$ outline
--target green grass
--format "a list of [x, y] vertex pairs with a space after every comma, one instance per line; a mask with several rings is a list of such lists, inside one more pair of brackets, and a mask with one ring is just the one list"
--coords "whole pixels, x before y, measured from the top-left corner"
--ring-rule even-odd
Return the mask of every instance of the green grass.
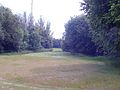
[[[80, 61], [84, 66], [84, 64], [89, 66], [90, 65], [96, 68], [92, 73], [89, 73], [89, 72], [82, 77], [81, 76], [81, 80], [74, 82], [70, 82], [64, 81], [60, 79], [56, 79], [48, 80], [48, 85], [48, 86], [44, 85], [33, 85], [29, 84], [24, 80], [28, 77], [23, 77], [15, 73], [13, 73], [9, 72], [4, 74], [3, 76], [7, 77], [6, 81], [0, 81], [0, 90], [80, 90], [84, 89], [89, 90], [120, 90], [120, 68], [114, 67], [110, 65], [114, 63], [108, 58], [106, 57], [100, 57], [102, 56], [96, 57], [87, 56], [80, 54], [82, 55], [67, 53], [68, 52], [63, 52], [59, 49], [53, 49], [53, 52], [42, 52], [21, 54], [17, 53], [13, 53], [1, 54], [0, 57], [0, 65], [10, 65], [14, 68], [21, 66], [20, 67], [20, 68], [25, 66], [19, 63], [14, 63], [17, 61], [25, 60], [27, 65], [30, 61], [46, 61], [44, 60], [58, 61], [56, 60], [66, 63], [76, 62]], [[40, 74], [42, 73], [38, 67], [37, 71], [34, 69], [32, 73], [35, 74], [35, 72], [39, 72], [36, 74]], [[0, 72], [1, 77], [2, 75], [2, 73], [4, 72]], [[104, 64], [99, 64], [99, 63], [103, 63]], [[65, 72], [66, 74], [67, 72], [67, 71]], [[51, 86], [49, 86], [49, 85], [53, 85]], [[87, 68], [86, 66], [85, 68]], [[64, 67], [63, 70], [64, 71]], [[8, 82], [10, 83], [7, 83]]]

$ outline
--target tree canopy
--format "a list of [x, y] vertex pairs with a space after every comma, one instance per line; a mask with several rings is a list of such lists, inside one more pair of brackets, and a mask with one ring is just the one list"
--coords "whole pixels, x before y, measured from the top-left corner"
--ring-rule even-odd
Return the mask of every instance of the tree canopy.
[[90, 31], [90, 27], [87, 21], [85, 16], [77, 16], [72, 18], [68, 21], [69, 22], [65, 24], [65, 34], [63, 38], [64, 38], [63, 43], [63, 50], [66, 51], [74, 53], [81, 53], [89, 55], [95, 55], [96, 53], [96, 47], [94, 43], [95, 42], [92, 42], [89, 32]]
[[116, 56], [120, 56], [120, 1], [118, 0], [96, 0], [98, 1], [94, 0], [84, 0], [84, 3], [82, 3], [83, 10], [86, 12], [87, 17], [89, 20], [92, 28], [91, 32], [92, 34], [92, 38], [96, 45], [98, 45], [99, 50], [103, 52], [105, 54], [103, 55]]
[[23, 50], [30, 50], [34, 51], [41, 50], [43, 48], [52, 48], [52, 37], [50, 27], [50, 22], [48, 22], [45, 26], [45, 23], [42, 17], [41, 16], [38, 22], [36, 22], [34, 21], [34, 17], [30, 14], [28, 18], [25, 12], [23, 15], [16, 15], [12, 13], [10, 9], [3, 6], [0, 6], [0, 43], [1, 41], [0, 46], [0, 52], [11, 52], [15, 51], [16, 52]]
[[[100, 55], [105, 55], [115, 57], [120, 57], [120, 0], [84, 0], [83, 4], [82, 2], [81, 4], [82, 10], [86, 11], [85, 12], [85, 16], [83, 17], [74, 17], [69, 20], [65, 26], [65, 31], [63, 39], [63, 50], [65, 51], [81, 53], [87, 54]], [[95, 53], [97, 54], [92, 54]]]

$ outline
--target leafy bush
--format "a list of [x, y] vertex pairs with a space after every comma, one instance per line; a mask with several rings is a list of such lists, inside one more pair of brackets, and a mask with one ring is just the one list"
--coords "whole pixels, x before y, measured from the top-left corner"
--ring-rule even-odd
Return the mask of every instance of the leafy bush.
[[67, 21], [69, 22], [65, 24], [65, 34], [63, 38], [63, 47], [62, 45], [63, 51], [66, 51], [74, 53], [81, 53], [89, 55], [96, 55], [96, 46], [93, 41], [92, 42], [91, 36], [89, 32], [90, 31], [90, 27], [88, 21], [87, 21], [85, 16], [78, 16], [71, 18], [71, 20]]

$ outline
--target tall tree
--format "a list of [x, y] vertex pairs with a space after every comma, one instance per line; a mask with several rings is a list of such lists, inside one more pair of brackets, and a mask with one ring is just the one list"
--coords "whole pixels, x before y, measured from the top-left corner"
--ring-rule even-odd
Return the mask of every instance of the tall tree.
[[40, 35], [38, 31], [38, 28], [37, 30], [34, 24], [33, 16], [31, 15], [29, 16], [28, 27], [29, 36], [28, 45], [29, 45], [28, 49], [31, 50], [36, 51], [40, 49], [41, 49], [41, 39]]
[[25, 12], [21, 17], [21, 15], [17, 15], [13, 14], [9, 8], [6, 8], [2, 6], [0, 6], [0, 52], [11, 52], [16, 51], [27, 50], [38, 51], [42, 49], [40, 48], [52, 48], [52, 38], [50, 28], [50, 22], [47, 23], [45, 27], [45, 23], [43, 19], [44, 18], [40, 18], [40, 20], [36, 23], [35, 24], [34, 18], [31, 13], [28, 18]]
[[77, 16], [73, 18], [71, 18], [71, 21], [70, 19], [66, 25], [65, 23], [65, 34], [64, 38], [65, 40], [63, 42], [63, 50], [66, 51], [76, 53], [81, 53], [89, 55], [95, 55], [96, 53], [96, 47], [94, 43], [92, 42], [89, 32], [90, 28], [88, 23], [84, 16]]
[[0, 8], [0, 19], [1, 27], [1, 31], [4, 35], [4, 39], [2, 43], [1, 41], [2, 47], [5, 49], [3, 50], [8, 52], [9, 51], [19, 51], [20, 49], [21, 42], [23, 37], [22, 36], [22, 30], [21, 30], [18, 16], [14, 15], [13, 14], [10, 9], [6, 8], [2, 6]]
[[43, 47], [44, 48], [52, 48], [52, 37], [50, 28], [51, 24], [52, 23], [48, 22], [47, 23], [45, 27], [45, 22], [43, 18], [41, 16], [39, 20], [38, 21], [39, 30], [40, 28], [41, 32], [40, 31], [41, 39], [41, 44]]
[[118, 0], [96, 0], [98, 1], [94, 0], [84, 0], [84, 3], [82, 3], [83, 11], [84, 9], [88, 18], [89, 18], [92, 29], [91, 31], [93, 40], [99, 47], [98, 46], [98, 50], [102, 52], [106, 55], [113, 56], [120, 56], [120, 49], [117, 48], [120, 47], [120, 43], [119, 45], [120, 39], [120, 33], [119, 35], [120, 29], [120, 10], [119, 12], [120, 6], [120, 1]]

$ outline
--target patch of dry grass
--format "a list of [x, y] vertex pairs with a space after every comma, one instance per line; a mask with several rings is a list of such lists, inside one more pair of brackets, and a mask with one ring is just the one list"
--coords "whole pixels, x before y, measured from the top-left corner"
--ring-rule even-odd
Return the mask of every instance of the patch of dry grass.
[[[0, 77], [4, 79], [3, 81], [7, 81], [18, 85], [4, 85], [1, 80], [0, 83], [0, 90], [8, 90], [8, 88], [13, 88], [10, 90], [78, 90], [85, 90], [119, 90], [120, 88], [120, 71], [115, 68], [108, 66], [102, 62], [98, 60], [83, 60], [86, 59], [85, 56], [74, 56], [68, 53], [65, 53], [58, 50], [54, 50], [54, 52], [48, 52], [36, 53], [16, 55], [8, 55], [10, 56], [4, 55], [0, 56]], [[18, 86], [20, 84], [27, 86], [27, 87]], [[33, 87], [37, 87], [36, 89], [30, 88], [28, 88], [32, 86]], [[92, 59], [91, 56], [90, 59]], [[42, 89], [40, 88], [43, 87]]]

